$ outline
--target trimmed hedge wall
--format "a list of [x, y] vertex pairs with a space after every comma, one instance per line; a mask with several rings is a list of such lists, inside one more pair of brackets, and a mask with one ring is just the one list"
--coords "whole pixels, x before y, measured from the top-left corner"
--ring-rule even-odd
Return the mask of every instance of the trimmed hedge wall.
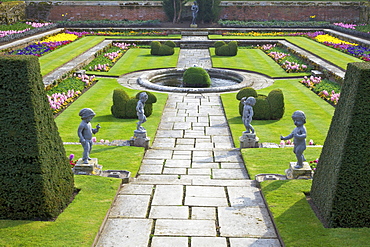
[[[279, 89], [275, 89], [270, 92], [268, 96], [259, 94], [257, 94], [256, 90], [250, 87], [247, 87], [242, 89], [237, 93], [236, 98], [239, 101], [244, 97], [248, 98], [249, 97], [256, 97], [256, 103], [253, 107], [254, 112], [253, 119], [258, 120], [274, 120], [281, 119], [283, 116], [285, 111], [284, 98], [283, 92]], [[242, 117], [243, 113], [243, 109], [244, 105], [240, 102], [239, 103], [239, 113]]]
[[24, 219], [49, 220], [59, 215], [69, 202], [74, 190], [74, 181], [72, 171], [48, 103], [40, 71], [40, 66], [37, 57], [33, 56], [0, 56], [0, 137], [2, 141], [0, 145], [1, 152], [0, 159], [0, 218], [17, 220]]
[[126, 92], [122, 89], [115, 89], [113, 93], [113, 104], [111, 107], [111, 112], [114, 117], [128, 119], [137, 118], [137, 113], [136, 109], [137, 103], [139, 99], [139, 94], [142, 92], [146, 92], [148, 96], [148, 99], [145, 104], [144, 109], [144, 113], [147, 118], [151, 115], [152, 115], [153, 109], [153, 104], [157, 102], [157, 98], [156, 97], [153, 93], [145, 91], [142, 91], [136, 94], [135, 97], [130, 98]]
[[363, 62], [361, 63], [352, 63], [348, 64], [343, 86], [341, 92], [341, 97], [337, 105], [326, 140], [325, 141], [313, 179], [311, 194], [313, 201], [326, 221], [329, 227], [370, 227], [370, 142], [369, 143], [370, 131], [369, 125], [370, 119], [370, 64]]

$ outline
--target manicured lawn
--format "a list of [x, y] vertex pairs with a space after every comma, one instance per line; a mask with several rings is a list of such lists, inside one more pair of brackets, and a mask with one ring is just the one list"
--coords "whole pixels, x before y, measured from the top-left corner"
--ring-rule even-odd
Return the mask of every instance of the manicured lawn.
[[[95, 135], [99, 141], [100, 139], [109, 140], [128, 140], [133, 136], [133, 132], [136, 128], [137, 119], [118, 119], [113, 117], [110, 110], [112, 105], [112, 100], [113, 90], [117, 88], [123, 88], [130, 96], [134, 96], [140, 91], [125, 88], [117, 83], [116, 79], [106, 78], [99, 78], [99, 82], [95, 85], [78, 99], [59, 116], [56, 119], [60, 134], [64, 142], [78, 142], [77, 129], [81, 120], [77, 113], [84, 108], [90, 108], [95, 111], [96, 115], [91, 122], [94, 127], [98, 123], [100, 123], [101, 127], [100, 131]], [[167, 98], [167, 94], [155, 93], [157, 97], [157, 103], [153, 104], [153, 113], [143, 125], [147, 130], [147, 134], [150, 139], [153, 140], [161, 117], [163, 108]]]
[[102, 75], [109, 76], [119, 76], [130, 72], [150, 69], [165, 68], [171, 68], [176, 67], [179, 53], [180, 49], [175, 47], [175, 54], [170, 56], [155, 56], [150, 54], [150, 49], [140, 48], [134, 48], [128, 50], [118, 62], [107, 72], [88, 72], [88, 74]]
[[[75, 176], [75, 186], [81, 190], [73, 201], [55, 221], [26, 221], [20, 220], [16, 221], [6, 220], [0, 220], [0, 246], [8, 247], [19, 246], [84, 246], [91, 246], [106, 214], [110, 207], [121, 181], [119, 179], [94, 176]], [[116, 158], [125, 158], [121, 156]]]
[[309, 75], [309, 73], [288, 73], [283, 70], [274, 60], [265, 54], [262, 50], [258, 49], [238, 49], [238, 53], [237, 56], [226, 57], [224, 56], [215, 56], [215, 48], [210, 48], [211, 55], [213, 67], [220, 68], [240, 69], [244, 70], [257, 72], [268, 76], [273, 78], [278, 77], [293, 77]]
[[151, 39], [149, 40], [156, 39], [176, 39], [181, 39], [181, 34], [170, 34], [166, 36], [154, 36], [156, 35], [151, 36], [147, 35], [148, 36], [136, 36], [132, 35], [128, 36], [104, 36], [105, 38], [110, 39], [114, 39], [120, 40], [124, 39], [131, 40], [146, 40]]
[[43, 56], [39, 58], [41, 68], [41, 72], [42, 76], [44, 76], [66, 63], [74, 58], [79, 55], [103, 41], [106, 38], [102, 36], [88, 36], [80, 39]]
[[311, 187], [311, 180], [288, 180], [284, 181], [266, 181], [261, 184], [262, 190], [268, 203], [268, 205], [273, 215], [279, 232], [284, 242], [285, 246], [290, 247], [302, 247], [323, 246], [328, 247], [369, 246], [370, 236], [370, 228], [324, 228], [315, 215], [307, 201], [305, 193], [309, 192]]
[[268, 40], [285, 39], [290, 42], [328, 61], [344, 69], [346, 69], [348, 63], [355, 62], [364, 62], [363, 60], [356, 58], [352, 56], [336, 50], [330, 47], [326, 46], [308, 38], [302, 37], [280, 36], [275, 37], [271, 36], [256, 36], [258, 37], [250, 36], [231, 36], [213, 35], [209, 35], [209, 39], [222, 39], [229, 40], [247, 39], [251, 40], [256, 39], [261, 40], [266, 40], [266, 43], [268, 43]]
[[[282, 90], [284, 95], [285, 113], [282, 119], [278, 120], [253, 120], [252, 123], [261, 142], [265, 142], [280, 143], [280, 135], [288, 136], [295, 127], [291, 117], [294, 111], [301, 110], [306, 114], [307, 123], [305, 125], [307, 129], [307, 140], [313, 139], [316, 144], [323, 145], [331, 120], [334, 110], [332, 106], [320, 98], [306, 87], [299, 83], [297, 79], [290, 79], [288, 80], [276, 80], [272, 86], [256, 91], [259, 93], [267, 95], [272, 89], [278, 88]], [[238, 109], [239, 100], [236, 100], [235, 93], [227, 93], [221, 95], [226, 114], [234, 140], [235, 145], [239, 148], [239, 138], [245, 130]]]

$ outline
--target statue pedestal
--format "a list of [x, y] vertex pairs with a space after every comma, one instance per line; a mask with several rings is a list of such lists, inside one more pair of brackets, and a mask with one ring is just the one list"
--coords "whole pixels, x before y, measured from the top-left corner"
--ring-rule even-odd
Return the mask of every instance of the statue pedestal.
[[199, 26], [196, 24], [190, 24], [190, 27], [193, 28], [197, 28]]
[[145, 147], [143, 148], [147, 149], [149, 148], [149, 144], [150, 140], [146, 135], [146, 130], [135, 130], [134, 133], [134, 138], [133, 136], [130, 140], [130, 146]]
[[89, 162], [88, 164], [84, 164], [82, 158], [80, 158], [73, 169], [74, 174], [77, 175], [100, 175], [100, 174], [102, 170], [102, 166], [100, 165], [98, 165], [98, 161], [97, 158], [92, 158], [92, 159], [87, 162]]
[[286, 176], [289, 179], [298, 179], [296, 178], [311, 179], [312, 177], [312, 170], [308, 162], [303, 162], [303, 167], [301, 168], [295, 168], [297, 162], [290, 162], [290, 168], [285, 170]]
[[258, 143], [259, 139], [256, 135], [255, 133], [244, 133], [243, 131], [243, 135], [240, 137], [239, 138], [240, 144], [240, 148], [257, 148], [259, 147]]

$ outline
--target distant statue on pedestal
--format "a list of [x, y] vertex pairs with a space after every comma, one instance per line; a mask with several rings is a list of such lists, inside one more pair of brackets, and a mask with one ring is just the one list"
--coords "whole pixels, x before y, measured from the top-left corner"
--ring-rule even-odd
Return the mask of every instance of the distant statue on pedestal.
[[303, 167], [303, 163], [305, 160], [303, 153], [306, 148], [306, 135], [307, 135], [305, 126], [304, 125], [306, 122], [306, 118], [304, 112], [300, 111], [295, 111], [292, 116], [292, 118], [296, 127], [289, 135], [285, 137], [281, 136], [280, 139], [283, 140], [287, 140], [293, 138], [294, 148], [293, 152], [294, 152], [297, 158], [297, 163], [295, 167], [294, 168], [298, 169]]
[[144, 113], [144, 109], [145, 103], [148, 99], [148, 95], [144, 92], [141, 92], [139, 96], [139, 100], [136, 107], [137, 115], [139, 120], [137, 123], [137, 131], [145, 132], [145, 128], [140, 125], [145, 122], [146, 122], [146, 117]]
[[247, 97], [249, 98], [244, 97], [241, 99], [241, 103], [245, 106], [243, 106], [243, 111], [242, 120], [247, 130], [242, 133], [255, 133], [255, 131], [251, 123], [254, 112], [253, 111], [253, 106], [255, 105], [256, 101], [257, 100], [253, 97]]
[[192, 15], [192, 21], [191, 25], [196, 25], [196, 21], [197, 15], [199, 11], [199, 6], [198, 6], [196, 1], [194, 1], [192, 7], [191, 5]]
[[82, 161], [83, 159], [83, 164], [88, 164], [88, 161], [92, 159], [89, 157], [92, 147], [93, 144], [92, 139], [92, 134], [96, 134], [99, 130], [101, 128], [99, 124], [93, 129], [90, 122], [95, 115], [96, 115], [94, 111], [89, 108], [85, 108], [80, 111], [79, 116], [80, 116], [82, 120], [78, 128], [78, 134], [80, 141], [80, 142], [84, 149], [83, 154]]

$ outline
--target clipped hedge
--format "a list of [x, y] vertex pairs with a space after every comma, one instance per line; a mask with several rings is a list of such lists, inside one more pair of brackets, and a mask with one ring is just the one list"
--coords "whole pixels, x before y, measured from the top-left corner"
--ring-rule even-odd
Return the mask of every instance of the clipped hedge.
[[115, 89], [113, 93], [113, 104], [111, 108], [112, 115], [117, 118], [121, 118], [128, 119], [137, 118], [137, 113], [136, 109], [137, 103], [139, 99], [139, 94], [142, 92], [146, 92], [148, 96], [148, 99], [145, 104], [144, 109], [144, 113], [147, 118], [148, 116], [152, 115], [153, 109], [153, 104], [157, 102], [157, 98], [156, 97], [153, 93], [146, 91], [142, 91], [136, 94], [135, 97], [131, 98], [128, 95], [123, 89]]
[[126, 118], [126, 104], [129, 100], [130, 98], [126, 92], [122, 89], [115, 89], [113, 92], [113, 104], [111, 107], [111, 111], [112, 115], [116, 118]]
[[[254, 107], [253, 106], [254, 112], [253, 119], [258, 120], [273, 120], [280, 119], [283, 117], [285, 110], [284, 97], [283, 92], [279, 89], [275, 89], [270, 92], [268, 96], [259, 94], [257, 94], [256, 90], [250, 87], [247, 87], [240, 90], [236, 95], [236, 98], [239, 102], [243, 98], [244, 97], [248, 98], [249, 97], [256, 97], [256, 103]], [[240, 102], [239, 103], [239, 113], [242, 117], [243, 113], [243, 104]]]
[[0, 174], [0, 218], [17, 220], [32, 219], [49, 220], [58, 216], [68, 204], [74, 190], [74, 183], [73, 176], [65, 150], [47, 100], [40, 72], [38, 57], [17, 55], [19, 56], [0, 56], [0, 125], [1, 150], [0, 161], [1, 165]]
[[211, 84], [211, 80], [209, 75], [207, 71], [204, 69], [200, 67], [188, 67], [190, 68], [186, 69], [183, 75], [183, 85], [186, 87], [199, 87], [197, 88], [209, 87]]
[[311, 196], [320, 213], [327, 222], [328, 227], [370, 227], [370, 185], [369, 181], [370, 173], [370, 144], [369, 140], [370, 132], [369, 124], [370, 120], [370, 63], [361, 62], [348, 64], [340, 99], [336, 107], [329, 131], [323, 147], [313, 179], [311, 191]]
[[215, 54], [218, 56], [236, 56], [237, 54], [238, 48], [237, 41], [230, 41], [227, 45], [225, 42], [221, 41], [216, 41], [214, 45], [215, 49]]
[[172, 41], [167, 41], [163, 44], [158, 41], [152, 41], [150, 45], [151, 47], [151, 49], [150, 54], [153, 55], [164, 56], [173, 55], [174, 53], [174, 47], [176, 46], [174, 42]]

